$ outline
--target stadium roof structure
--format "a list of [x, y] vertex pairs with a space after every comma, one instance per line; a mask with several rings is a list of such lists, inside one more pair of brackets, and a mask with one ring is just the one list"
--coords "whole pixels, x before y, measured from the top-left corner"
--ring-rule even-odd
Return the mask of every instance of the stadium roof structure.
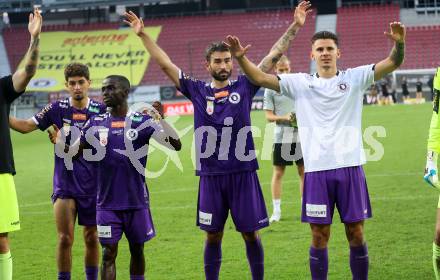
[[123, 5], [127, 6], [134, 5], [138, 5], [165, 4], [169, 4], [185, 2], [200, 2], [200, 0], [132, 0], [126, 0], [122, 1], [112, 0], [8, 0], [0, 1], [0, 8], [2, 11], [15, 12], [22, 12], [32, 10], [34, 6], [38, 5], [43, 7], [47, 9], [79, 9], [100, 6], [110, 6]]

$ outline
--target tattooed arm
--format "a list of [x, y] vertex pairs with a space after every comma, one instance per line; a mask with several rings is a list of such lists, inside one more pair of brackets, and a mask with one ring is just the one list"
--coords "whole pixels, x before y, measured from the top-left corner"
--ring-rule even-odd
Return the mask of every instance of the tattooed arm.
[[31, 38], [30, 46], [25, 56], [25, 66], [23, 69], [19, 69], [14, 73], [12, 77], [13, 81], [13, 85], [16, 92], [21, 92], [25, 90], [29, 82], [35, 74], [38, 63], [39, 51], [39, 43], [40, 39], [39, 37], [41, 32], [42, 20], [41, 12], [36, 8], [33, 13], [29, 14], [29, 21], [28, 28]]
[[405, 43], [406, 29], [404, 25], [399, 22], [390, 23], [390, 32], [385, 32], [385, 35], [395, 42], [395, 44], [388, 57], [375, 65], [374, 80], [377, 81], [398, 68], [402, 64], [404, 60], [405, 50]]
[[306, 17], [311, 11], [311, 5], [309, 1], [303, 1], [295, 8], [294, 15], [294, 20], [287, 30], [277, 42], [273, 46], [267, 55], [263, 59], [258, 66], [263, 72], [267, 73], [274, 67], [281, 57], [288, 49], [292, 40], [296, 37], [296, 35], [300, 28], [304, 25]]

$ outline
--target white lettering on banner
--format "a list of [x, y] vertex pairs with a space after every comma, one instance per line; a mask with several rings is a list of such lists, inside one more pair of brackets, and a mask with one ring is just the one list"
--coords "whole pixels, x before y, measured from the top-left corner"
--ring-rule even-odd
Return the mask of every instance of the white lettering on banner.
[[192, 103], [190, 102], [181, 102], [177, 103], [163, 104], [164, 108], [165, 115], [169, 116], [184, 115], [190, 115], [194, 113], [194, 108]]

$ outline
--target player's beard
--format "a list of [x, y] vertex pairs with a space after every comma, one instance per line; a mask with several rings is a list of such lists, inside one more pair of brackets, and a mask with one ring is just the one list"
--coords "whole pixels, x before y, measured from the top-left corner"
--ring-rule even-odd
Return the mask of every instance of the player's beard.
[[[231, 71], [222, 70], [217, 73], [213, 71], [212, 70], [211, 75], [215, 80], [223, 82], [224, 81], [228, 80], [230, 78], [231, 74], [232, 71]], [[227, 75], [224, 75], [225, 74]]]
[[81, 93], [79, 94], [73, 94], [73, 99], [77, 101], [79, 101], [83, 100], [85, 96], [83, 95], [85, 94]]

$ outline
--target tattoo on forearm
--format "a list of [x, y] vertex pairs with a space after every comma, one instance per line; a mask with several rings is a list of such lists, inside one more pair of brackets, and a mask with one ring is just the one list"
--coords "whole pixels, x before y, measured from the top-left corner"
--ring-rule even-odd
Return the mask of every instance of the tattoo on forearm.
[[28, 51], [29, 59], [27, 62], [25, 67], [25, 71], [28, 76], [32, 76], [34, 75], [36, 71], [39, 52], [38, 49], [40, 39], [38, 38], [34, 38], [36, 39], [32, 40]]
[[290, 29], [283, 34], [283, 35], [272, 48], [272, 50], [276, 50], [280, 52], [280, 53], [284, 53], [289, 47], [290, 43], [295, 37], [297, 33], [297, 30], [295, 29]]
[[278, 61], [279, 61], [283, 54], [282, 53], [278, 53], [276, 56], [272, 57], [272, 60], [271, 61], [274, 66]]
[[404, 59], [405, 49], [405, 44], [402, 42], [396, 42], [396, 43], [392, 50], [390, 54], [390, 58], [397, 67], [399, 67], [402, 63]]
[[289, 47], [290, 43], [295, 37], [297, 33], [298, 30], [295, 28], [289, 28], [282, 36], [272, 47], [270, 51], [271, 55], [266, 56], [260, 64], [259, 66], [260, 70], [266, 73], [274, 67], [276, 63], [280, 60], [281, 56], [286, 52]]

